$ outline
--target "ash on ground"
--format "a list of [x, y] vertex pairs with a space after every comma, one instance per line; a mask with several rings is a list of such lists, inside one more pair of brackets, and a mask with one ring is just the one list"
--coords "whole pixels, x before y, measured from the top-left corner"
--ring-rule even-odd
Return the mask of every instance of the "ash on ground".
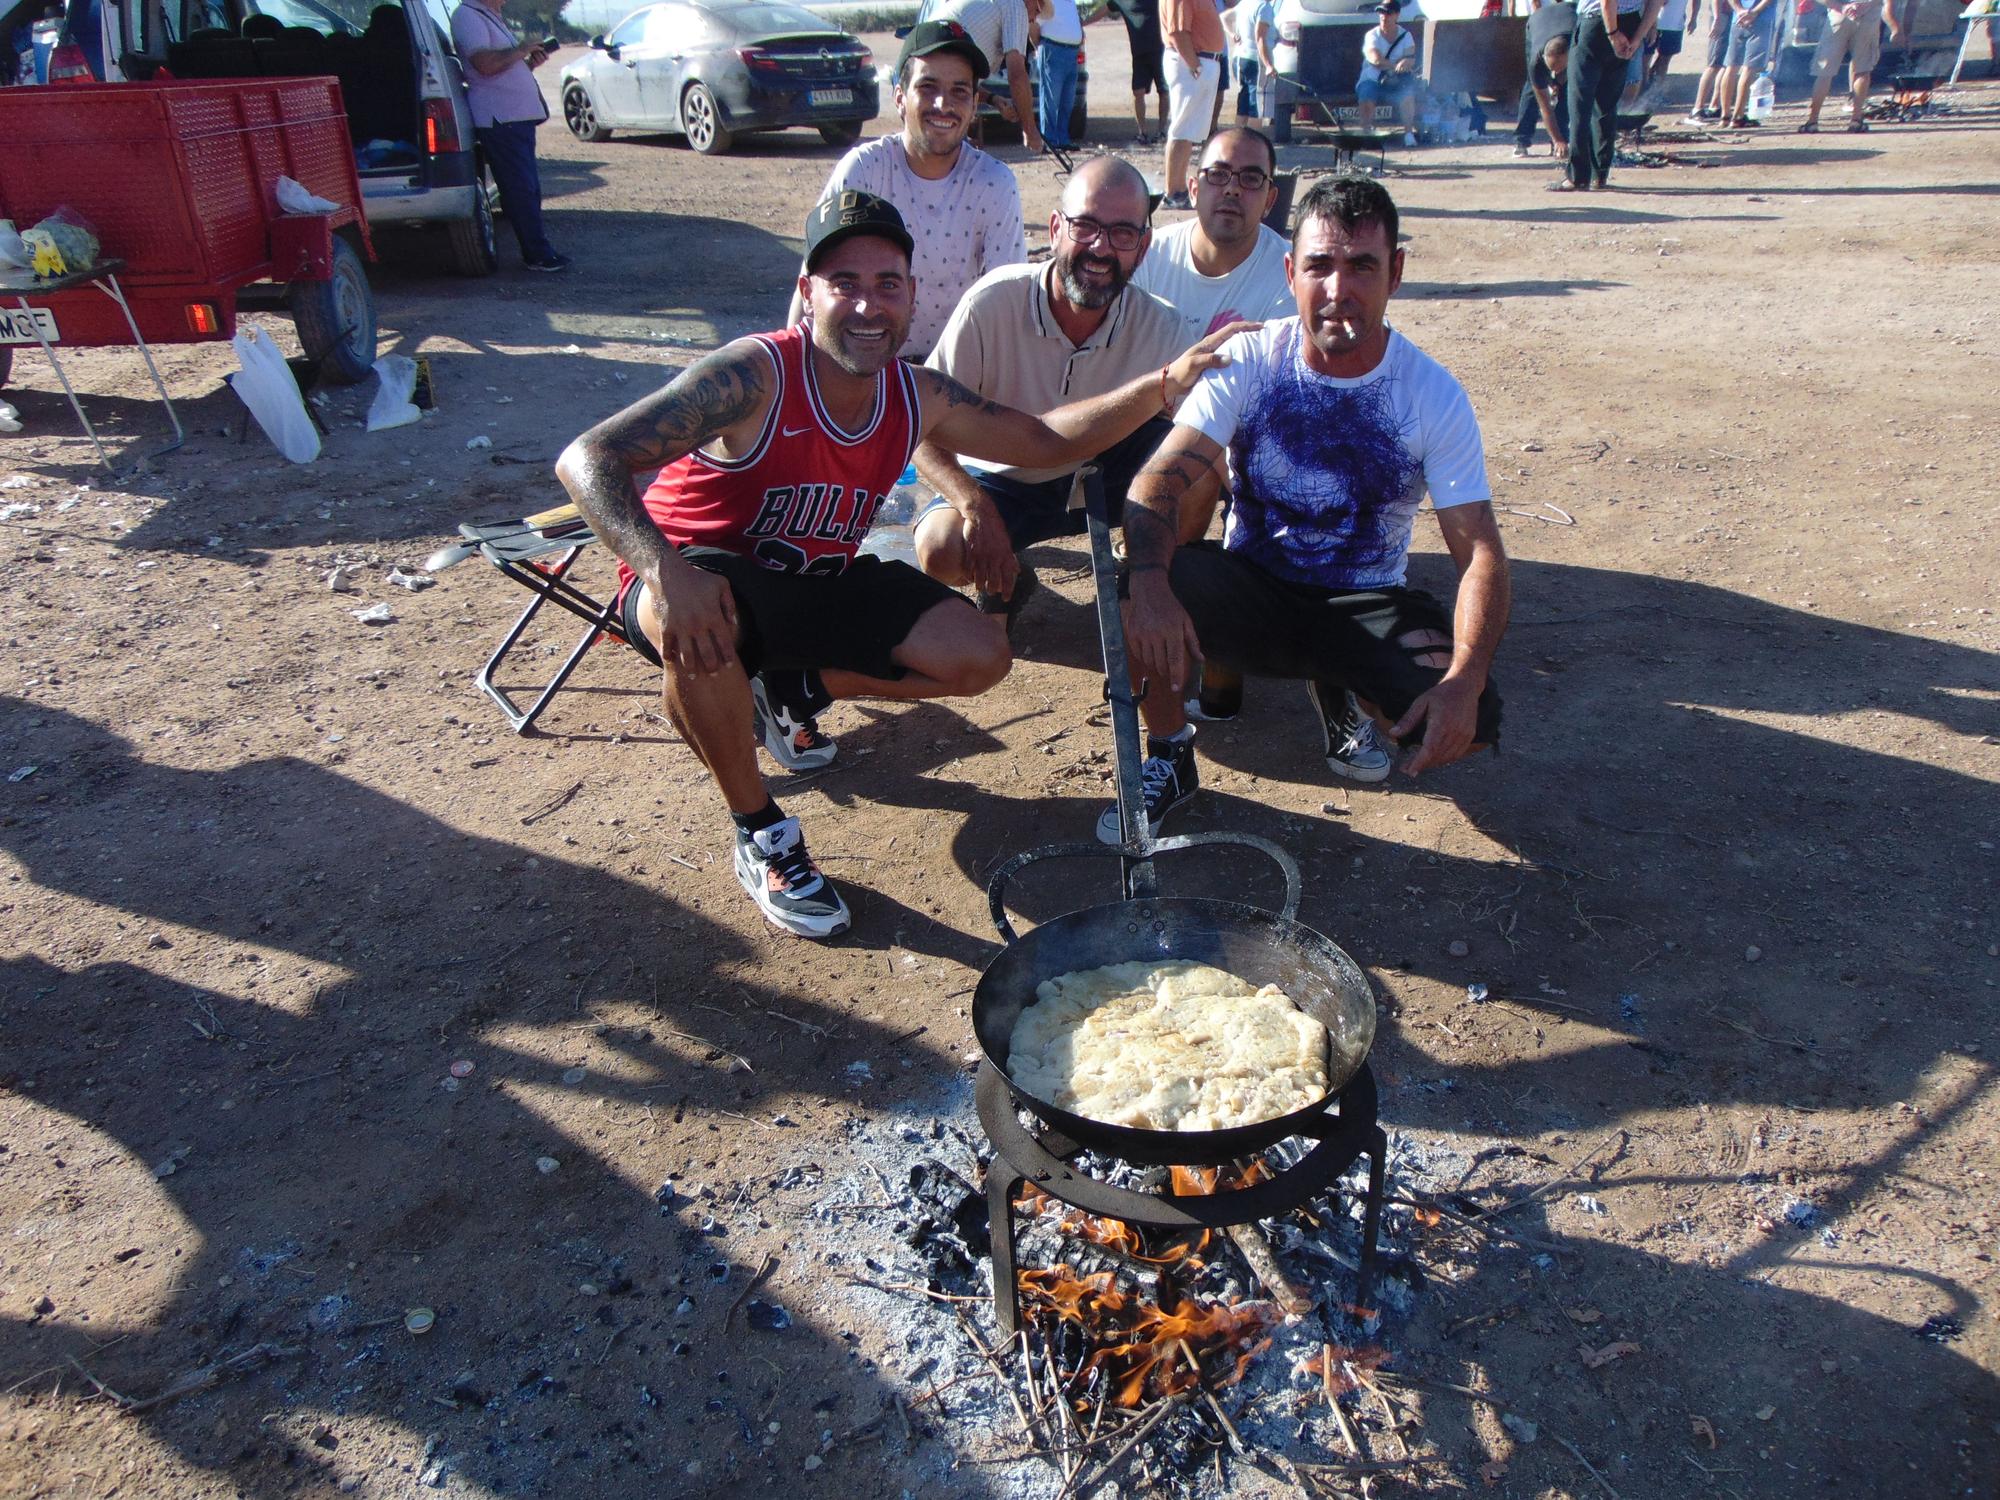
[[[900, 1390], [912, 1460], [925, 1481], [947, 1486], [971, 1463], [990, 1492], [1025, 1497], [1108, 1494], [1139, 1483], [1194, 1497], [1235, 1493], [1245, 1465], [1296, 1480], [1290, 1465], [1352, 1461], [1342, 1426], [1382, 1438], [1388, 1423], [1370, 1371], [1393, 1360], [1397, 1338], [1432, 1275], [1457, 1279], [1490, 1244], [1436, 1233], [1451, 1224], [1430, 1202], [1448, 1204], [1475, 1164], [1459, 1149], [1391, 1130], [1372, 1307], [1354, 1306], [1368, 1164], [1359, 1160], [1332, 1190], [1259, 1227], [1283, 1274], [1313, 1305], [1304, 1315], [1285, 1316], [1231, 1241], [1218, 1234], [1192, 1258], [1164, 1268], [1063, 1232], [1058, 1221], [1077, 1212], [1045, 1199], [1039, 1212], [1017, 1205], [1016, 1260], [1023, 1273], [1067, 1264], [1077, 1276], [1098, 1276], [1128, 1299], [1261, 1311], [1268, 1320], [1256, 1341], [1217, 1349], [1224, 1356], [1255, 1346], [1251, 1358], [1203, 1358], [1203, 1383], [1171, 1400], [1143, 1397], [1138, 1408], [1155, 1418], [1135, 1444], [1110, 1437], [1139, 1433], [1134, 1411], [1117, 1408], [1108, 1366], [1076, 1376], [1102, 1341], [1069, 1321], [1029, 1319], [1028, 1357], [1000, 1338], [993, 1308], [985, 1174], [992, 1152], [977, 1122], [971, 1077], [959, 1073], [913, 1117], [848, 1123], [849, 1146], [864, 1170], [829, 1179], [810, 1213], [837, 1236], [820, 1261], [848, 1283], [847, 1314], [903, 1357], [884, 1356], [884, 1375]], [[1076, 1164], [1115, 1186], [1157, 1189], [1163, 1171], [1085, 1153]], [[1264, 1154], [1269, 1168], [1279, 1171], [1301, 1159], [1313, 1142], [1288, 1140]], [[1075, 1427], [1056, 1408], [1050, 1367], [1077, 1414]], [[1157, 1257], [1170, 1243], [1155, 1230], [1141, 1253]]]

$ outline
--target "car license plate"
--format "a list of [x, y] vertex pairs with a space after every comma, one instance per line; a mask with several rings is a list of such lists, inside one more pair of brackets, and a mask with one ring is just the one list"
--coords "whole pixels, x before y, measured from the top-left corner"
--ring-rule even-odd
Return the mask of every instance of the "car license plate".
[[58, 327], [52, 312], [43, 308], [24, 309], [17, 307], [0, 307], [0, 344], [29, 344], [39, 342], [36, 330], [39, 326], [41, 338], [51, 343], [59, 341]]
[[851, 90], [843, 89], [814, 89], [809, 92], [809, 102], [812, 107], [824, 107], [845, 106], [853, 103], [853, 95]]

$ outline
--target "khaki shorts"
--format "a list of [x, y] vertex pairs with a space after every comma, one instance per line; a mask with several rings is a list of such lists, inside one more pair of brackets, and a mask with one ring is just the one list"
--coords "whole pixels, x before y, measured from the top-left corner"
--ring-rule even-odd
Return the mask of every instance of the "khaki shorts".
[[1869, 5], [1854, 19], [1834, 18], [1827, 32], [1818, 43], [1814, 57], [1814, 73], [1821, 74], [1837, 69], [1844, 57], [1849, 61], [1851, 75], [1871, 75], [1880, 58], [1883, 27], [1881, 5]]

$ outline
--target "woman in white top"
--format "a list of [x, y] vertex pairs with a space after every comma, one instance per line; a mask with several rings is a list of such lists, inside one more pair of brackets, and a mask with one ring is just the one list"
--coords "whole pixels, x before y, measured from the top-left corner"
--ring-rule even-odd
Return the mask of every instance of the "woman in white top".
[[1372, 129], [1377, 104], [1394, 104], [1404, 127], [1404, 146], [1415, 146], [1417, 44], [1414, 34], [1400, 26], [1400, 0], [1382, 0], [1372, 8], [1382, 17], [1378, 25], [1367, 32], [1363, 43], [1364, 61], [1356, 87], [1360, 125], [1363, 130]]

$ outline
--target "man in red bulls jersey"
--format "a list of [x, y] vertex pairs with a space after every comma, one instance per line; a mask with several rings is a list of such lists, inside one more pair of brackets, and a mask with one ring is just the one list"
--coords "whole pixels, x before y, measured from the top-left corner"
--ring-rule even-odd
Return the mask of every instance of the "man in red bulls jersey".
[[[988, 461], [1062, 465], [1099, 453], [1178, 401], [1218, 359], [1211, 338], [1114, 391], [1034, 417], [979, 397], [948, 376], [898, 361], [914, 305], [910, 233], [890, 203], [853, 189], [822, 201], [807, 222], [805, 270], [797, 288], [810, 316], [795, 328], [735, 340], [571, 443], [556, 470], [592, 528], [622, 559], [620, 606], [632, 640], [662, 665], [665, 711], [710, 772], [734, 822], [736, 877], [770, 922], [801, 937], [830, 938], [850, 927], [849, 908], [809, 855], [797, 818], [785, 816], [768, 793], [744, 726], [753, 720], [752, 675], [818, 687], [812, 711], [844, 698], [922, 699], [980, 694], [1002, 680], [1012, 664], [1003, 623], [906, 563], [857, 554], [859, 542], [920, 441]], [[658, 471], [642, 497], [635, 480]]]

